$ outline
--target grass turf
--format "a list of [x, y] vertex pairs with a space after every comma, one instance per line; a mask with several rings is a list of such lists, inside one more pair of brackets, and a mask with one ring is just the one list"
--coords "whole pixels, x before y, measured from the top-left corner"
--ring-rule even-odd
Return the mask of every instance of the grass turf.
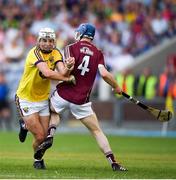
[[56, 178], [79, 179], [77, 178], [102, 179], [151, 179], [176, 179], [176, 139], [172, 138], [156, 138], [134, 137], [108, 136], [112, 148], [121, 163], [128, 168], [128, 172], [113, 172], [104, 156], [98, 148], [94, 139], [88, 134], [58, 134], [55, 138], [53, 147], [46, 152], [45, 157], [45, 163], [47, 167], [47, 170], [36, 170], [32, 168], [33, 160], [33, 154], [31, 146], [32, 141], [32, 137], [29, 133], [26, 142], [22, 143], [18, 142], [18, 134], [14, 132], [15, 133], [0, 132], [0, 179], [16, 179], [14, 178], [23, 179], [44, 178], [49, 179]]

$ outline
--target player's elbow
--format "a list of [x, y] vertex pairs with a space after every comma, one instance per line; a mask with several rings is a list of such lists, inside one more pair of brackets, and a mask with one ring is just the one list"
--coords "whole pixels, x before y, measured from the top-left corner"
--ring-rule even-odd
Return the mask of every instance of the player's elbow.
[[101, 77], [104, 79], [107, 78], [107, 72], [106, 71], [102, 71], [101, 73]]
[[99, 66], [99, 72], [101, 76], [103, 79], [107, 77], [108, 76], [108, 72], [106, 68], [103, 66]]

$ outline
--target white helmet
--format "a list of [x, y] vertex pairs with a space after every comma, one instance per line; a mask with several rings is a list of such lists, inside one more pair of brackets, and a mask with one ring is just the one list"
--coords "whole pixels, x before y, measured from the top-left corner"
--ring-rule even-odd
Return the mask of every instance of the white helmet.
[[54, 40], [55, 42], [56, 40], [56, 35], [53, 29], [47, 27], [45, 28], [40, 29], [40, 30], [38, 34], [38, 41], [42, 38], [49, 38]]

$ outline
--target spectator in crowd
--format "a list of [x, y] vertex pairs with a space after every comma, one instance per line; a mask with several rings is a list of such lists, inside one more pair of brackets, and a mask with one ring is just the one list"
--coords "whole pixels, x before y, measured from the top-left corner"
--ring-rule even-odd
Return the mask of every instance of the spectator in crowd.
[[167, 67], [173, 71], [175, 72], [172, 72], [176, 74], [176, 54], [170, 54], [167, 59], [166, 64]]
[[116, 62], [111, 62], [111, 66], [110, 66], [113, 71], [113, 72], [117, 73], [116, 72], [122, 71], [121, 72], [126, 70], [124, 69], [128, 69], [135, 61], [134, 57], [131, 54], [131, 49], [127, 47], [125, 47], [122, 51], [122, 53], [118, 56], [116, 58]]
[[10, 105], [8, 101], [8, 89], [5, 78], [4, 74], [1, 70], [0, 73], [0, 129], [4, 128], [3, 127], [3, 123], [8, 131], [12, 130], [11, 114]]
[[[79, 23], [87, 20], [96, 24], [97, 32], [96, 44], [101, 47], [103, 41], [111, 44], [112, 40], [109, 36], [116, 33], [118, 34], [118, 42], [112, 45], [118, 49], [128, 45], [133, 50], [131, 52], [133, 56], [138, 56], [146, 51], [166, 37], [171, 37], [175, 34], [176, 28], [174, 7], [176, 6], [173, 1], [137, 1], [139, 0], [131, 1], [126, 0], [124, 1], [95, 1], [91, 3], [87, 3], [86, 1], [54, 1], [50, 2], [47, 0], [40, 3], [36, 1], [8, 1], [1, 1], [1, 7], [0, 18], [2, 26], [0, 32], [0, 39], [6, 39], [6, 33], [2, 32], [2, 29], [8, 32], [9, 29], [19, 29], [20, 36], [27, 42], [22, 42], [30, 47], [32, 42], [34, 43], [33, 35], [36, 35], [40, 27], [49, 26], [53, 28], [61, 34], [60, 41], [65, 43], [61, 45], [63, 47], [71, 37], [73, 28]], [[105, 54], [108, 54], [108, 48], [104, 48]], [[73, 16], [76, 17], [73, 21], [69, 21]], [[16, 48], [16, 52], [21, 51]], [[134, 36], [135, 41], [131, 40]], [[118, 44], [120, 40], [121, 44]], [[19, 42], [17, 42], [17, 48]], [[11, 46], [15, 44], [10, 44]], [[48, 10], [52, 9], [52, 11]], [[4, 46], [6, 46], [5, 42]]]
[[7, 41], [4, 46], [4, 50], [6, 58], [9, 63], [20, 62], [23, 58], [24, 52], [25, 48], [24, 50], [24, 44], [23, 40], [20, 36], [19, 31], [15, 29], [9, 29], [6, 34], [7, 34], [7, 37], [6, 41]]
[[148, 67], [146, 67], [144, 68], [142, 73], [136, 77], [136, 83], [135, 81], [136, 86], [135, 88], [137, 92], [136, 91], [136, 96], [140, 96], [145, 98], [146, 99], [150, 100], [156, 97], [157, 96], [157, 92], [158, 78], [154, 75], [152, 73], [150, 68]]
[[151, 25], [152, 29], [156, 35], [158, 39], [158, 40], [162, 39], [165, 35], [168, 29], [168, 21], [166, 19], [162, 18], [162, 16], [161, 12], [156, 12], [154, 16], [151, 20]]
[[[164, 70], [160, 75], [159, 78], [159, 96], [165, 99], [166, 108], [174, 113], [175, 113], [176, 101], [176, 73], [175, 69], [173, 65], [175, 55], [172, 54], [168, 59], [168, 63], [165, 65]], [[172, 128], [176, 126], [175, 116], [173, 116], [174, 121], [172, 121], [168, 124], [173, 127]]]
[[4, 46], [1, 42], [0, 45], [0, 65], [2, 65], [2, 66], [6, 64], [7, 63], [6, 58], [6, 56], [4, 50]]
[[160, 74], [159, 81], [159, 96], [163, 97], [167, 97], [168, 93], [173, 99], [176, 99], [176, 75], [174, 69], [174, 67], [172, 66], [165, 66], [164, 72]]
[[115, 74], [116, 80], [121, 88], [123, 89], [121, 90], [132, 96], [134, 95], [134, 88], [135, 76], [132, 74], [130, 69], [128, 68], [125, 69], [121, 72]]
[[[128, 27], [132, 26], [136, 22], [141, 22], [137, 24], [138, 29], [143, 29], [144, 24], [148, 15], [150, 15], [152, 10], [151, 21], [156, 19], [157, 14], [160, 12], [162, 20], [169, 22], [173, 19], [174, 15], [174, 9], [175, 3], [172, 1], [137, 1], [139, 0], [130, 1], [126, 0], [122, 1], [95, 1], [91, 3], [87, 3], [86, 1], [54, 1], [50, 2], [47, 0], [41, 3], [33, 0], [31, 1], [13, 1], [5, 0], [7, 1], [2, 1], [1, 6], [2, 11], [1, 12], [0, 17], [2, 21], [2, 25], [5, 29], [14, 28], [20, 28], [20, 24], [24, 24], [31, 33], [37, 33], [39, 24], [43, 24], [43, 22], [46, 27], [46, 23], [51, 23], [57, 17], [60, 21], [55, 21], [57, 25], [62, 24], [63, 28], [70, 28], [74, 27], [77, 23], [85, 20], [86, 18], [92, 22], [96, 19], [101, 19], [102, 23], [102, 27], [97, 27], [103, 32], [104, 32], [101, 36], [100, 41], [105, 38], [109, 35], [109, 31], [102, 31], [109, 26], [116, 31], [122, 32]], [[74, 22], [69, 19], [75, 15], [76, 17]], [[123, 29], [119, 28], [119, 23], [124, 24]], [[69, 37], [69, 30], [67, 34]], [[49, 11], [50, 8], [53, 11]], [[35, 28], [35, 31], [31, 30]], [[10, 10], [10, 14], [8, 13]], [[19, 20], [21, 21], [19, 24]], [[37, 10], [40, 9], [40, 11]]]

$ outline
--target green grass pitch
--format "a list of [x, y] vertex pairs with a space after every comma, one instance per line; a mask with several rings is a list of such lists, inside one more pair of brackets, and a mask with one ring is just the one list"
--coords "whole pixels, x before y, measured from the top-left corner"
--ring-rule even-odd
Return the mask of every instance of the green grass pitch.
[[50, 179], [54, 178], [61, 179], [78, 179], [82, 178], [91, 179], [157, 179], [176, 179], [176, 138], [164, 138], [132, 137], [108, 136], [112, 148], [121, 163], [128, 168], [128, 172], [113, 172], [104, 156], [100, 151], [95, 141], [91, 135], [87, 134], [62, 134], [58, 133], [55, 138], [53, 147], [46, 152], [45, 157], [45, 163], [47, 167], [47, 170], [36, 170], [32, 168], [33, 160], [33, 154], [31, 146], [32, 141], [32, 137], [29, 133], [26, 142], [22, 143], [18, 142], [18, 136], [17, 132], [10, 133], [4, 132], [0, 132], [0, 179], [16, 179], [14, 178], [23, 179], [43, 178]]

